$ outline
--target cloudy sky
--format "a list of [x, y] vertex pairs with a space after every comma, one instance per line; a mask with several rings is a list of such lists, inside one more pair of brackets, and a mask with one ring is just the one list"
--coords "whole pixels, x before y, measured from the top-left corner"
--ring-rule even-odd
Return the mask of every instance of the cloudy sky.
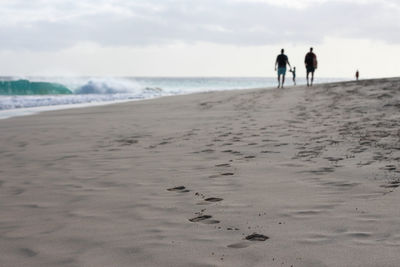
[[304, 71], [304, 55], [312, 45], [319, 59], [318, 75], [325, 77], [351, 77], [359, 67], [362, 77], [379, 77], [398, 76], [400, 72], [400, 1], [394, 0], [198, 0], [0, 0], [0, 33], [2, 37], [0, 44], [0, 75], [97, 75], [120, 76], [274, 76], [274, 60], [281, 48], [285, 48], [291, 64], [297, 66], [299, 75]]

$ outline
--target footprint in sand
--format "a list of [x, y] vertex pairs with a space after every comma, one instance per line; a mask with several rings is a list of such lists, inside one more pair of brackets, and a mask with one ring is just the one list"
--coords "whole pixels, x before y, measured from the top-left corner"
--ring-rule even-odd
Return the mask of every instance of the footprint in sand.
[[138, 140], [133, 139], [129, 138], [125, 138], [127, 139], [119, 139], [115, 141], [119, 143], [123, 146], [125, 146], [132, 145], [138, 143]]
[[[265, 241], [270, 238], [269, 237], [261, 234], [253, 233], [253, 234], [246, 236], [245, 239], [249, 241]], [[231, 244], [226, 247], [230, 248], [245, 248], [251, 245], [250, 244], [250, 243], [245, 241], [243, 242], [242, 242]]]
[[30, 257], [28, 258], [34, 257], [39, 254], [39, 253], [32, 250], [28, 248], [20, 248], [19, 251], [20, 254], [26, 257]]
[[323, 158], [329, 160], [327, 161], [336, 162], [337, 164], [337, 162], [342, 160], [345, 158], [339, 157], [325, 157]]
[[354, 187], [359, 185], [360, 183], [344, 181], [331, 180], [330, 182], [329, 180], [327, 181], [320, 182], [321, 185], [326, 186], [335, 187], [340, 188], [340, 190], [346, 189], [350, 189]]
[[223, 173], [220, 175], [225, 176], [230, 176], [234, 175], [234, 173], [228, 172], [227, 173]]
[[201, 222], [205, 224], [217, 224], [221, 222], [217, 220], [211, 220], [212, 216], [210, 215], [202, 215], [189, 219], [190, 222]]
[[227, 163], [223, 163], [225, 164], [218, 164], [214, 166], [216, 167], [230, 167], [231, 165]]
[[170, 143], [166, 141], [165, 141], [162, 142], [157, 145], [165, 145]]
[[223, 176], [233, 176], [234, 174], [235, 173], [228, 172], [227, 173], [223, 173], [214, 175], [210, 175], [209, 178], [217, 178]]
[[303, 171], [299, 172], [302, 173], [308, 173], [317, 175], [321, 175], [331, 173], [335, 171], [335, 169], [331, 167], [322, 167], [320, 168], [315, 170]]
[[276, 147], [285, 146], [289, 145], [289, 143], [281, 143], [273, 145]]
[[232, 134], [231, 132], [227, 132], [229, 133], [225, 133], [218, 136], [219, 137], [226, 137]]
[[212, 202], [219, 202], [223, 200], [222, 198], [212, 197], [204, 199], [205, 201]]
[[269, 237], [261, 234], [253, 233], [253, 234], [246, 236], [246, 238], [244, 239], [251, 241], [264, 241], [268, 239], [269, 239]]
[[391, 165], [387, 165], [384, 167], [380, 168], [380, 169], [389, 171], [393, 171], [397, 169], [395, 165], [393, 165], [389, 164]]
[[226, 246], [229, 248], [245, 248], [249, 246], [250, 244], [247, 242], [239, 242], [241, 243], [237, 243]]
[[11, 191], [13, 195], [20, 195], [25, 192], [25, 189], [16, 187], [14, 188], [12, 188]]
[[391, 181], [387, 184], [383, 185], [380, 186], [383, 188], [396, 188], [400, 186], [400, 181], [396, 180], [395, 181]]
[[205, 220], [203, 221], [202, 222], [202, 223], [207, 224], [218, 224], [221, 222], [217, 220]]
[[277, 154], [281, 152], [274, 151], [264, 150], [265, 151], [261, 151], [261, 153], [266, 154]]
[[168, 190], [166, 191], [171, 191], [183, 193], [188, 192], [189, 192], [191, 191], [185, 188], [187, 187], [183, 186], [177, 186], [175, 187], [166, 189]]
[[213, 197], [207, 198], [206, 198], [202, 201], [196, 204], [199, 205], [210, 205], [208, 204], [219, 202], [223, 200], [222, 198]]
[[262, 142], [276, 142], [276, 140], [270, 139], [263, 139]]
[[234, 144], [232, 143], [226, 143], [222, 144], [222, 146], [229, 146]]
[[216, 151], [212, 149], [204, 149], [206, 150], [202, 150], [201, 152], [206, 153], [212, 153]]
[[208, 219], [212, 218], [212, 216], [210, 215], [202, 215], [189, 219], [189, 221], [193, 222], [197, 222]]
[[296, 156], [298, 158], [305, 158], [310, 157], [314, 158], [319, 156], [320, 155], [320, 151], [316, 150], [302, 150], [298, 152]]

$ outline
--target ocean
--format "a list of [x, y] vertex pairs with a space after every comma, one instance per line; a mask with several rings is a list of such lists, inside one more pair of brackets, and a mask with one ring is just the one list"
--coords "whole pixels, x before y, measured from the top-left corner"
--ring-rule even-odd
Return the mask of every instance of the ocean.
[[[122, 102], [155, 98], [159, 97], [194, 93], [201, 92], [257, 88], [273, 88], [277, 86], [276, 78], [268, 77], [235, 77], [231, 78], [189, 77], [154, 77], [150, 78], [139, 77], [28, 77], [0, 77], [0, 119], [17, 116], [28, 115], [44, 111], [100, 105]], [[316, 78], [315, 83], [323, 83], [347, 80], [343, 78]], [[291, 75], [287, 77], [286, 86], [293, 86]], [[297, 84], [302, 85], [306, 83], [305, 78], [297, 78]]]

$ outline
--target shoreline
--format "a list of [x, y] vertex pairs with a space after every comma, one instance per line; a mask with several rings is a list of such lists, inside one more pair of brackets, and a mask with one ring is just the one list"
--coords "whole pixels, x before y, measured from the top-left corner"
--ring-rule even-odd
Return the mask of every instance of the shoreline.
[[400, 176], [398, 134], [400, 116], [398, 108], [400, 77], [321, 84], [311, 87], [299, 86], [282, 89], [248, 89], [197, 93], [103, 106], [55, 111], [1, 120], [0, 178], [0, 248], [2, 254], [0, 266], [112, 266], [249, 266], [396, 266], [400, 259], [398, 255], [400, 222], [398, 211]]
[[[250, 90], [271, 90], [277, 88], [271, 87], [267, 87], [263, 88], [259, 88], [237, 89], [231, 89], [212, 91], [196, 92], [192, 92], [184, 93], [176, 95], [166, 95], [152, 98], [144, 99], [131, 99], [123, 100], [109, 101], [74, 104], [62, 105], [42, 106], [27, 108], [20, 108], [4, 110], [0, 111], [0, 120], [4, 119], [8, 119], [16, 117], [35, 115], [45, 112], [49, 112], [63, 110], [74, 109], [87, 108], [125, 103], [130, 102], [137, 101], [141, 101], [152, 100], [167, 97], [183, 96], [188, 95], [194, 94], [211, 93], [215, 93], [227, 91]], [[14, 116], [13, 113], [18, 113]]]
[[[150, 99], [168, 96], [183, 95], [197, 93], [202, 93], [200, 92], [185, 92], [187, 93], [173, 94], [169, 94], [159, 96], [155, 96], [147, 98], [130, 98], [132, 96], [123, 100], [97, 101], [87, 102], [75, 104], [53, 104], [41, 106], [17, 108], [0, 110], [0, 119], [11, 118], [11, 117], [22, 116], [33, 114], [40, 113], [44, 111], [48, 111], [73, 108], [88, 107], [92, 106], [105, 105], [127, 102], [132, 101], [137, 101]], [[206, 90], [201, 92], [214, 92], [236, 90], [250, 90], [259, 88], [268, 89], [274, 89], [275, 86], [258, 87], [240, 88], [234, 88], [233, 84], [231, 89], [220, 89]], [[341, 80], [344, 78], [320, 78], [323, 80]], [[331, 83], [332, 82], [321, 81], [319, 84]], [[287, 87], [293, 86], [291, 80], [287, 82], [290, 85]], [[244, 79], [246, 78], [236, 77], [236, 79]], [[259, 77], [253, 77], [253, 79], [260, 79]], [[269, 77], [268, 77], [265, 79], [274, 79]], [[298, 86], [302, 86], [301, 82]], [[37, 95], [27, 95], [29, 96], [35, 96]], [[55, 95], [48, 95], [52, 97]], [[221, 80], [224, 77], [220, 77]], [[170, 79], [175, 79], [174, 77]], [[102, 96], [101, 94], [98, 96]]]
[[45, 112], [50, 112], [60, 110], [76, 109], [83, 108], [87, 108], [107, 105], [125, 103], [125, 102], [138, 101], [136, 98], [131, 100], [127, 100], [113, 101], [108, 102], [104, 101], [105, 102], [89, 103], [74, 104], [62, 105], [42, 106], [27, 108], [21, 108], [9, 109], [0, 111], [0, 120], [7, 119], [24, 116], [36, 115]]

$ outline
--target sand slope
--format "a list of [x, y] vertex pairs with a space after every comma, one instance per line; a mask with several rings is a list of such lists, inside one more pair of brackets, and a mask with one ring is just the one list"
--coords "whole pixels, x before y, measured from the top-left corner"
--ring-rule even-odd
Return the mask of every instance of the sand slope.
[[57, 111], [0, 121], [0, 266], [400, 266], [400, 230], [399, 186], [400, 130], [400, 79], [384, 79], [275, 90], [265, 89], [198, 94], [91, 108]]

